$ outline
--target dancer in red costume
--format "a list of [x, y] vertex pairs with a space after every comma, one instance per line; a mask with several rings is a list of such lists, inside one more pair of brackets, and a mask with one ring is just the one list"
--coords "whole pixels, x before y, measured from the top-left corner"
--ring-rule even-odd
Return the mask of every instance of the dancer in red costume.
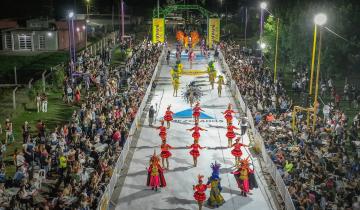
[[[238, 186], [241, 190], [241, 195], [246, 197], [249, 192], [250, 194], [250, 189], [255, 188], [257, 188], [257, 185], [256, 180], [254, 176], [254, 170], [249, 167], [249, 157], [240, 161], [240, 164], [237, 165], [237, 170], [230, 173], [234, 174], [236, 180], [238, 184]], [[249, 180], [250, 177], [254, 177], [250, 179]]]
[[232, 139], [236, 137], [236, 135], [234, 131], [235, 130], [233, 129], [238, 130], [240, 129], [232, 125], [232, 123], [228, 123], [230, 124], [227, 127], [227, 131], [226, 136], [228, 139], [228, 147], [230, 148], [232, 145]]
[[171, 106], [170, 105], [167, 107], [167, 111], [165, 112], [164, 119], [167, 123], [167, 127], [169, 130], [170, 126], [170, 123], [173, 119], [172, 115], [175, 114], [170, 110]]
[[228, 126], [231, 122], [232, 124], [233, 114], [238, 113], [236, 112], [232, 109], [232, 104], [229, 104], [227, 110], [226, 110], [223, 112], [221, 113], [224, 114], [224, 118], [226, 119], [227, 123]]
[[168, 129], [164, 126], [164, 122], [163, 120], [159, 121], [161, 122], [161, 126], [156, 127], [156, 129], [159, 129], [160, 130], [159, 135], [162, 140], [166, 139], [167, 134], [166, 131]]
[[205, 177], [201, 175], [198, 175], [198, 183], [197, 185], [193, 185], [193, 189], [195, 192], [193, 196], [197, 202], [198, 204], [199, 210], [201, 210], [204, 202], [206, 200], [206, 196], [205, 191], [207, 190], [208, 186], [205, 184], [203, 184], [203, 180], [201, 180]]
[[[166, 143], [166, 139], [163, 139], [162, 142], [161, 147], [161, 151], [160, 155], [162, 159], [162, 166], [168, 170], [169, 168], [169, 162], [168, 158], [172, 156], [171, 151], [170, 153], [169, 149], [173, 149], [174, 148], [170, 146], [170, 145]], [[166, 168], [164, 163], [166, 159], [167, 166]]]
[[207, 147], [202, 147], [198, 144], [198, 140], [196, 139], [194, 139], [194, 143], [190, 146], [188, 146], [186, 147], [193, 150], [190, 151], [190, 155], [193, 156], [194, 167], [198, 166], [197, 165], [197, 159], [200, 155], [199, 149], [203, 149]]
[[199, 127], [197, 122], [195, 122], [195, 126], [193, 128], [189, 129], [186, 130], [191, 131], [193, 131], [192, 136], [194, 139], [195, 140], [199, 140], [200, 136], [200, 132], [198, 131], [207, 131], [206, 129]]
[[199, 112], [201, 111], [205, 111], [201, 109], [200, 104], [198, 101], [193, 109], [193, 114], [192, 114], [194, 118], [195, 122], [199, 122], [199, 118], [201, 113]]
[[235, 158], [235, 163], [236, 165], [240, 163], [240, 159], [242, 155], [241, 147], [247, 147], [249, 146], [238, 142], [240, 141], [240, 137], [238, 137], [237, 139], [236, 137], [235, 143], [231, 146], [234, 148], [231, 152], [231, 153]]
[[154, 153], [150, 160], [150, 164], [149, 168], [147, 168], [148, 173], [147, 180], [147, 186], [150, 186], [152, 190], [153, 190], [157, 191], [158, 187], [166, 187], [166, 182], [163, 174], [163, 170], [159, 163], [159, 158], [156, 154], [154, 149]]

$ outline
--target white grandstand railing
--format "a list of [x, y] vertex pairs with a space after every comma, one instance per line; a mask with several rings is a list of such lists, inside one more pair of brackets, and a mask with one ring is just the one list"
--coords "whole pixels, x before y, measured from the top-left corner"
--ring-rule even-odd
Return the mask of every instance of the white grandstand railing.
[[154, 71], [152, 77], [142, 101], [129, 131], [129, 135], [124, 145], [120, 155], [117, 161], [113, 170], [112, 176], [102, 196], [98, 205], [97, 210], [107, 210], [108, 208], [111, 197], [118, 180], [121, 174], [121, 170], [122, 170], [134, 136], [134, 134], [141, 125], [141, 118], [143, 114], [153, 86], [155, 80], [159, 71], [160, 66], [165, 54], [165, 48], [163, 48], [162, 52]]
[[254, 138], [255, 144], [260, 146], [261, 154], [265, 163], [265, 167], [270, 174], [277, 187], [280, 194], [284, 202], [285, 208], [287, 210], [295, 210], [294, 204], [290, 194], [274, 162], [272, 161], [265, 148], [265, 145], [263, 139], [258, 130], [255, 126], [253, 117], [250, 109], [246, 105], [241, 95], [238, 87], [235, 82], [232, 78], [232, 75], [228, 65], [221, 51], [219, 54], [219, 61], [221, 65], [224, 70], [230, 85], [230, 89], [233, 96], [238, 101], [243, 112], [246, 113], [251, 129], [250, 129], [252, 133]]

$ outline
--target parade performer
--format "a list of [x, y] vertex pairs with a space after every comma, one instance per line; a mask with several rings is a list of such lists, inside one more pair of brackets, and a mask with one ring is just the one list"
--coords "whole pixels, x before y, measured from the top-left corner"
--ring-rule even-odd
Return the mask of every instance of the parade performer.
[[228, 104], [228, 106], [227, 110], [226, 110], [223, 112], [221, 113], [224, 114], [224, 118], [226, 119], [227, 123], [228, 126], [231, 122], [232, 124], [233, 114], [238, 113], [236, 112], [232, 109], [232, 104]]
[[222, 93], [222, 85], [224, 85], [224, 79], [222, 75], [220, 75], [219, 74], [217, 83], [218, 85], [218, 96], [221, 97]]
[[173, 119], [172, 115], [175, 114], [169, 109], [171, 109], [171, 105], [170, 104], [167, 108], [167, 111], [165, 112], [164, 119], [167, 123], [167, 129], [171, 128], [170, 127], [170, 123]]
[[200, 136], [200, 132], [198, 131], [207, 131], [207, 130], [198, 126], [198, 122], [195, 122], [195, 126], [193, 128], [189, 129], [186, 129], [189, 131], [193, 131], [192, 136], [194, 139], [195, 140], [199, 140]]
[[[160, 155], [162, 159], [162, 164], [163, 168], [169, 169], [169, 162], [168, 158], [172, 156], [171, 151], [170, 153], [169, 149], [173, 149], [174, 148], [170, 146], [170, 145], [166, 143], [166, 139], [163, 139], [162, 142], [161, 147], [161, 151]], [[165, 167], [165, 166], [165, 161], [166, 159], [167, 167]]]
[[228, 139], [228, 147], [230, 148], [232, 145], [232, 139], [236, 137], [236, 135], [234, 131], [235, 130], [233, 129], [238, 130], [240, 129], [232, 125], [232, 123], [228, 123], [230, 124], [227, 127], [227, 131], [226, 136]]
[[201, 113], [200, 111], [205, 111], [203, 110], [202, 110], [200, 106], [200, 102], [197, 102], [195, 105], [194, 109], [193, 107], [193, 114], [192, 114], [194, 118], [195, 122], [199, 122], [199, 118]]
[[226, 202], [221, 194], [222, 189], [221, 184], [221, 180], [219, 176], [220, 171], [219, 170], [221, 166], [221, 165], [215, 162], [211, 164], [212, 171], [213, 171], [211, 176], [209, 178], [207, 184], [211, 188], [210, 193], [210, 197], [208, 198], [207, 203], [210, 207], [215, 208], [217, 208]]
[[254, 170], [250, 168], [249, 163], [249, 157], [240, 161], [240, 164], [237, 165], [237, 170], [231, 173], [234, 174], [236, 180], [238, 184], [238, 186], [241, 190], [241, 195], [246, 197], [249, 192], [250, 194], [250, 189], [257, 188], [257, 185], [256, 180], [254, 174]]
[[191, 108], [194, 102], [195, 101], [199, 101], [202, 95], [203, 95], [201, 90], [199, 86], [196, 85], [195, 81], [191, 81], [189, 85], [187, 85], [185, 90], [182, 94], [185, 101], [190, 104], [190, 106]]
[[235, 143], [231, 146], [234, 148], [231, 152], [231, 153], [235, 158], [235, 162], [236, 164], [240, 163], [240, 159], [242, 155], [241, 147], [247, 147], [249, 146], [241, 143], [240, 142], [240, 137], [239, 137], [235, 139]]
[[198, 183], [197, 185], [193, 185], [193, 189], [195, 192], [193, 196], [197, 202], [198, 204], [199, 210], [201, 210], [204, 202], [206, 200], [206, 196], [205, 192], [207, 189], [208, 188], [206, 184], [203, 184], [203, 180], [201, 180], [205, 177], [201, 175], [198, 175]]
[[153, 190], [157, 191], [158, 187], [166, 187], [166, 182], [163, 174], [163, 170], [159, 163], [159, 158], [156, 154], [155, 150], [154, 149], [154, 153], [150, 160], [150, 164], [149, 168], [147, 168], [148, 173], [147, 180], [147, 186], [150, 186], [152, 190]]
[[195, 59], [195, 52], [192, 50], [190, 50], [188, 56], [188, 60], [190, 64], [190, 69], [192, 69], [192, 64]]
[[177, 97], [178, 93], [179, 85], [180, 87], [180, 82], [179, 77], [175, 77], [177, 78], [173, 78], [172, 82], [173, 88], [173, 96], [176, 97]]
[[198, 166], [197, 165], [197, 159], [200, 155], [199, 149], [203, 149], [207, 147], [202, 147], [198, 144], [198, 140], [196, 139], [194, 139], [194, 143], [190, 146], [188, 146], [186, 147], [193, 150], [190, 151], [190, 155], [193, 156], [194, 167]]
[[209, 81], [211, 85], [212, 89], [214, 89], [215, 80], [217, 76], [217, 72], [214, 65], [214, 61], [210, 61], [208, 65], [208, 69]]
[[160, 130], [159, 135], [162, 140], [166, 139], [167, 134], [166, 131], [167, 129], [164, 125], [164, 120], [159, 121], [161, 122], [161, 126], [156, 127], [156, 129], [159, 129]]

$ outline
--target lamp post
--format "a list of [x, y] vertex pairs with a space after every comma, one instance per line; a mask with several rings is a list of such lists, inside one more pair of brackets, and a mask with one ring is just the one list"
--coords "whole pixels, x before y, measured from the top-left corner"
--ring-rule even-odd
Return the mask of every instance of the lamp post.
[[69, 71], [69, 75], [72, 82], [72, 73], [74, 69], [74, 55], [73, 51], [76, 49], [72, 46], [74, 45], [72, 36], [73, 32], [73, 23], [72, 25], [74, 14], [73, 12], [69, 12], [68, 15], [68, 25], [69, 49], [70, 67]]
[[124, 40], [124, 2], [125, 1], [121, 0], [121, 41], [123, 44]]
[[262, 2], [260, 5], [261, 10], [260, 25], [260, 46], [262, 42], [263, 29], [264, 19], [264, 9], [265, 11], [267, 7], [267, 3], [266, 2]]
[[276, 82], [277, 78], [277, 65], [278, 49], [279, 33], [279, 23], [280, 19], [278, 17], [277, 19], [276, 35], [276, 42], [275, 51], [274, 66], [274, 82]]
[[[321, 29], [320, 27], [319, 34], [319, 44], [317, 62], [316, 76], [315, 87], [314, 105], [313, 121], [313, 125], [312, 130], [314, 133], [315, 129], [317, 116], [318, 102], [319, 77], [320, 75], [321, 56], [321, 52], [322, 36]], [[327, 20], [327, 16], [325, 14], [321, 13], [319, 14], [317, 14], [314, 19], [315, 27], [324, 25], [325, 24]], [[316, 39], [316, 38], [317, 37], [313, 38]]]
[[85, 47], [87, 50], [87, 25], [89, 22], [89, 18], [90, 4], [90, 0], [86, 0], [86, 14], [85, 29], [84, 27], [85, 33]]

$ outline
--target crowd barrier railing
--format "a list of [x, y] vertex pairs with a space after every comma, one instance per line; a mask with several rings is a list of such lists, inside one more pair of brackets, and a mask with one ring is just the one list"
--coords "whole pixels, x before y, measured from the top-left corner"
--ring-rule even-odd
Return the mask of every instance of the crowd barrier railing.
[[123, 167], [133, 139], [134, 134], [141, 124], [141, 119], [145, 108], [147, 103], [155, 80], [159, 72], [160, 66], [165, 54], [165, 49], [164, 47], [160, 56], [157, 64], [155, 68], [151, 79], [139, 108], [131, 126], [129, 131], [129, 135], [127, 138], [120, 155], [117, 160], [115, 166], [113, 170], [112, 176], [100, 200], [97, 210], [107, 210], [109, 206], [109, 203], [113, 193], [114, 189], [121, 174], [121, 171]]
[[253, 117], [250, 109], [247, 107], [245, 102], [242, 97], [238, 87], [235, 82], [232, 78], [230, 69], [221, 51], [219, 54], [219, 61], [221, 66], [225, 71], [226, 76], [230, 86], [231, 92], [234, 97], [240, 105], [240, 107], [244, 113], [245, 113], [253, 135], [255, 143], [255, 145], [258, 145], [262, 155], [267, 173], [268, 171], [277, 187], [280, 194], [284, 202], [285, 208], [287, 210], [295, 210], [294, 204], [290, 194], [275, 163], [271, 159], [265, 148], [265, 144], [261, 135], [257, 128], [255, 126]]

